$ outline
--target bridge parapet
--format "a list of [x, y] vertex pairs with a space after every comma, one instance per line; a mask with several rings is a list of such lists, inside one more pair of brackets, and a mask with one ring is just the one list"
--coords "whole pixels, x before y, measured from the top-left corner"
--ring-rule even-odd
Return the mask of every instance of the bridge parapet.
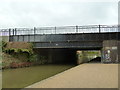
[[68, 26], [54, 27], [41, 27], [27, 28], [16, 28], [2, 29], [0, 31], [0, 35], [10, 35], [8, 36], [13, 35], [27, 35], [42, 34], [64, 34], [79, 33], [103, 33], [108, 32], [106, 33], [111, 32], [118, 32], [118, 25], [89, 25], [85, 26]]

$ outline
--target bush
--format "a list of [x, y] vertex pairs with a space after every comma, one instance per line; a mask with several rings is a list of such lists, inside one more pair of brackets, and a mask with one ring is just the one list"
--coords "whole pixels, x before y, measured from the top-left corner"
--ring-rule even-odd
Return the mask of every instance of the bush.
[[28, 61], [32, 62], [36, 62], [37, 60], [37, 55], [33, 54], [29, 56], [29, 60]]
[[3, 53], [7, 44], [7, 42], [3, 41], [0, 42], [1, 47], [0, 48], [2, 48]]

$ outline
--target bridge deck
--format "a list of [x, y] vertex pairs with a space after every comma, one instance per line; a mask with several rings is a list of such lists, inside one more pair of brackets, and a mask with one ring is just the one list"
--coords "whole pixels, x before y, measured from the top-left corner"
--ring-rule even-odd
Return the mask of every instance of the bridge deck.
[[120, 33], [116, 32], [110, 32], [108, 33], [78, 33], [74, 34], [76, 33], [72, 34], [46, 34], [40, 35], [42, 34], [26, 35], [14, 35], [10, 36], [10, 41], [15, 42], [33, 42], [34, 44], [34, 48], [102, 48], [102, 42], [105, 40], [113, 40], [120, 39], [120, 38], [117, 37], [120, 36]]

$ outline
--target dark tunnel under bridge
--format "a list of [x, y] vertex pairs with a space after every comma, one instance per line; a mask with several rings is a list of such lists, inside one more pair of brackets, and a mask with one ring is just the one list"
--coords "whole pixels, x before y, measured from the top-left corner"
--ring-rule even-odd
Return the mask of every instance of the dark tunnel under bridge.
[[41, 56], [45, 56], [47, 58], [47, 62], [45, 63], [51, 63], [54, 64], [52, 63], [59, 64], [76, 64], [76, 50], [74, 49], [70, 49], [66, 48], [62, 49], [64, 48], [60, 49], [62, 48], [52, 48], [46, 49], [36, 48], [38, 49], [34, 49], [34, 50], [36, 53], [38, 57], [38, 60], [40, 60]]
[[[93, 48], [92, 50], [76, 48], [71, 48], [73, 49], [69, 48], [46, 48], [42, 49], [44, 48], [40, 49], [42, 48], [36, 48], [38, 49], [34, 49], [34, 50], [36, 53], [38, 57], [38, 60], [41, 60], [41, 56], [43, 56], [48, 57], [45, 59], [47, 59], [46, 63], [50, 63], [54, 64], [52, 63], [57, 64], [73, 64], [76, 65], [81, 63], [78, 63], [78, 60], [77, 51], [88, 51], [92, 51], [93, 53]], [[97, 50], [94, 49], [95, 51], [101, 51], [99, 49], [95, 49]]]

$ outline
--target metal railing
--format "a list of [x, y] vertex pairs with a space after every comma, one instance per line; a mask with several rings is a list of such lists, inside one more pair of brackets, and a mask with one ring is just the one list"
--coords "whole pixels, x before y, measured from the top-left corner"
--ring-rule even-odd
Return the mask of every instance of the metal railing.
[[27, 35], [42, 34], [63, 34], [78, 33], [95, 33], [110, 32], [118, 32], [118, 25], [88, 25], [86, 26], [69, 26], [55, 27], [41, 27], [27, 28], [17, 28], [3, 29], [0, 30], [0, 36], [4, 36], [17, 35]]

